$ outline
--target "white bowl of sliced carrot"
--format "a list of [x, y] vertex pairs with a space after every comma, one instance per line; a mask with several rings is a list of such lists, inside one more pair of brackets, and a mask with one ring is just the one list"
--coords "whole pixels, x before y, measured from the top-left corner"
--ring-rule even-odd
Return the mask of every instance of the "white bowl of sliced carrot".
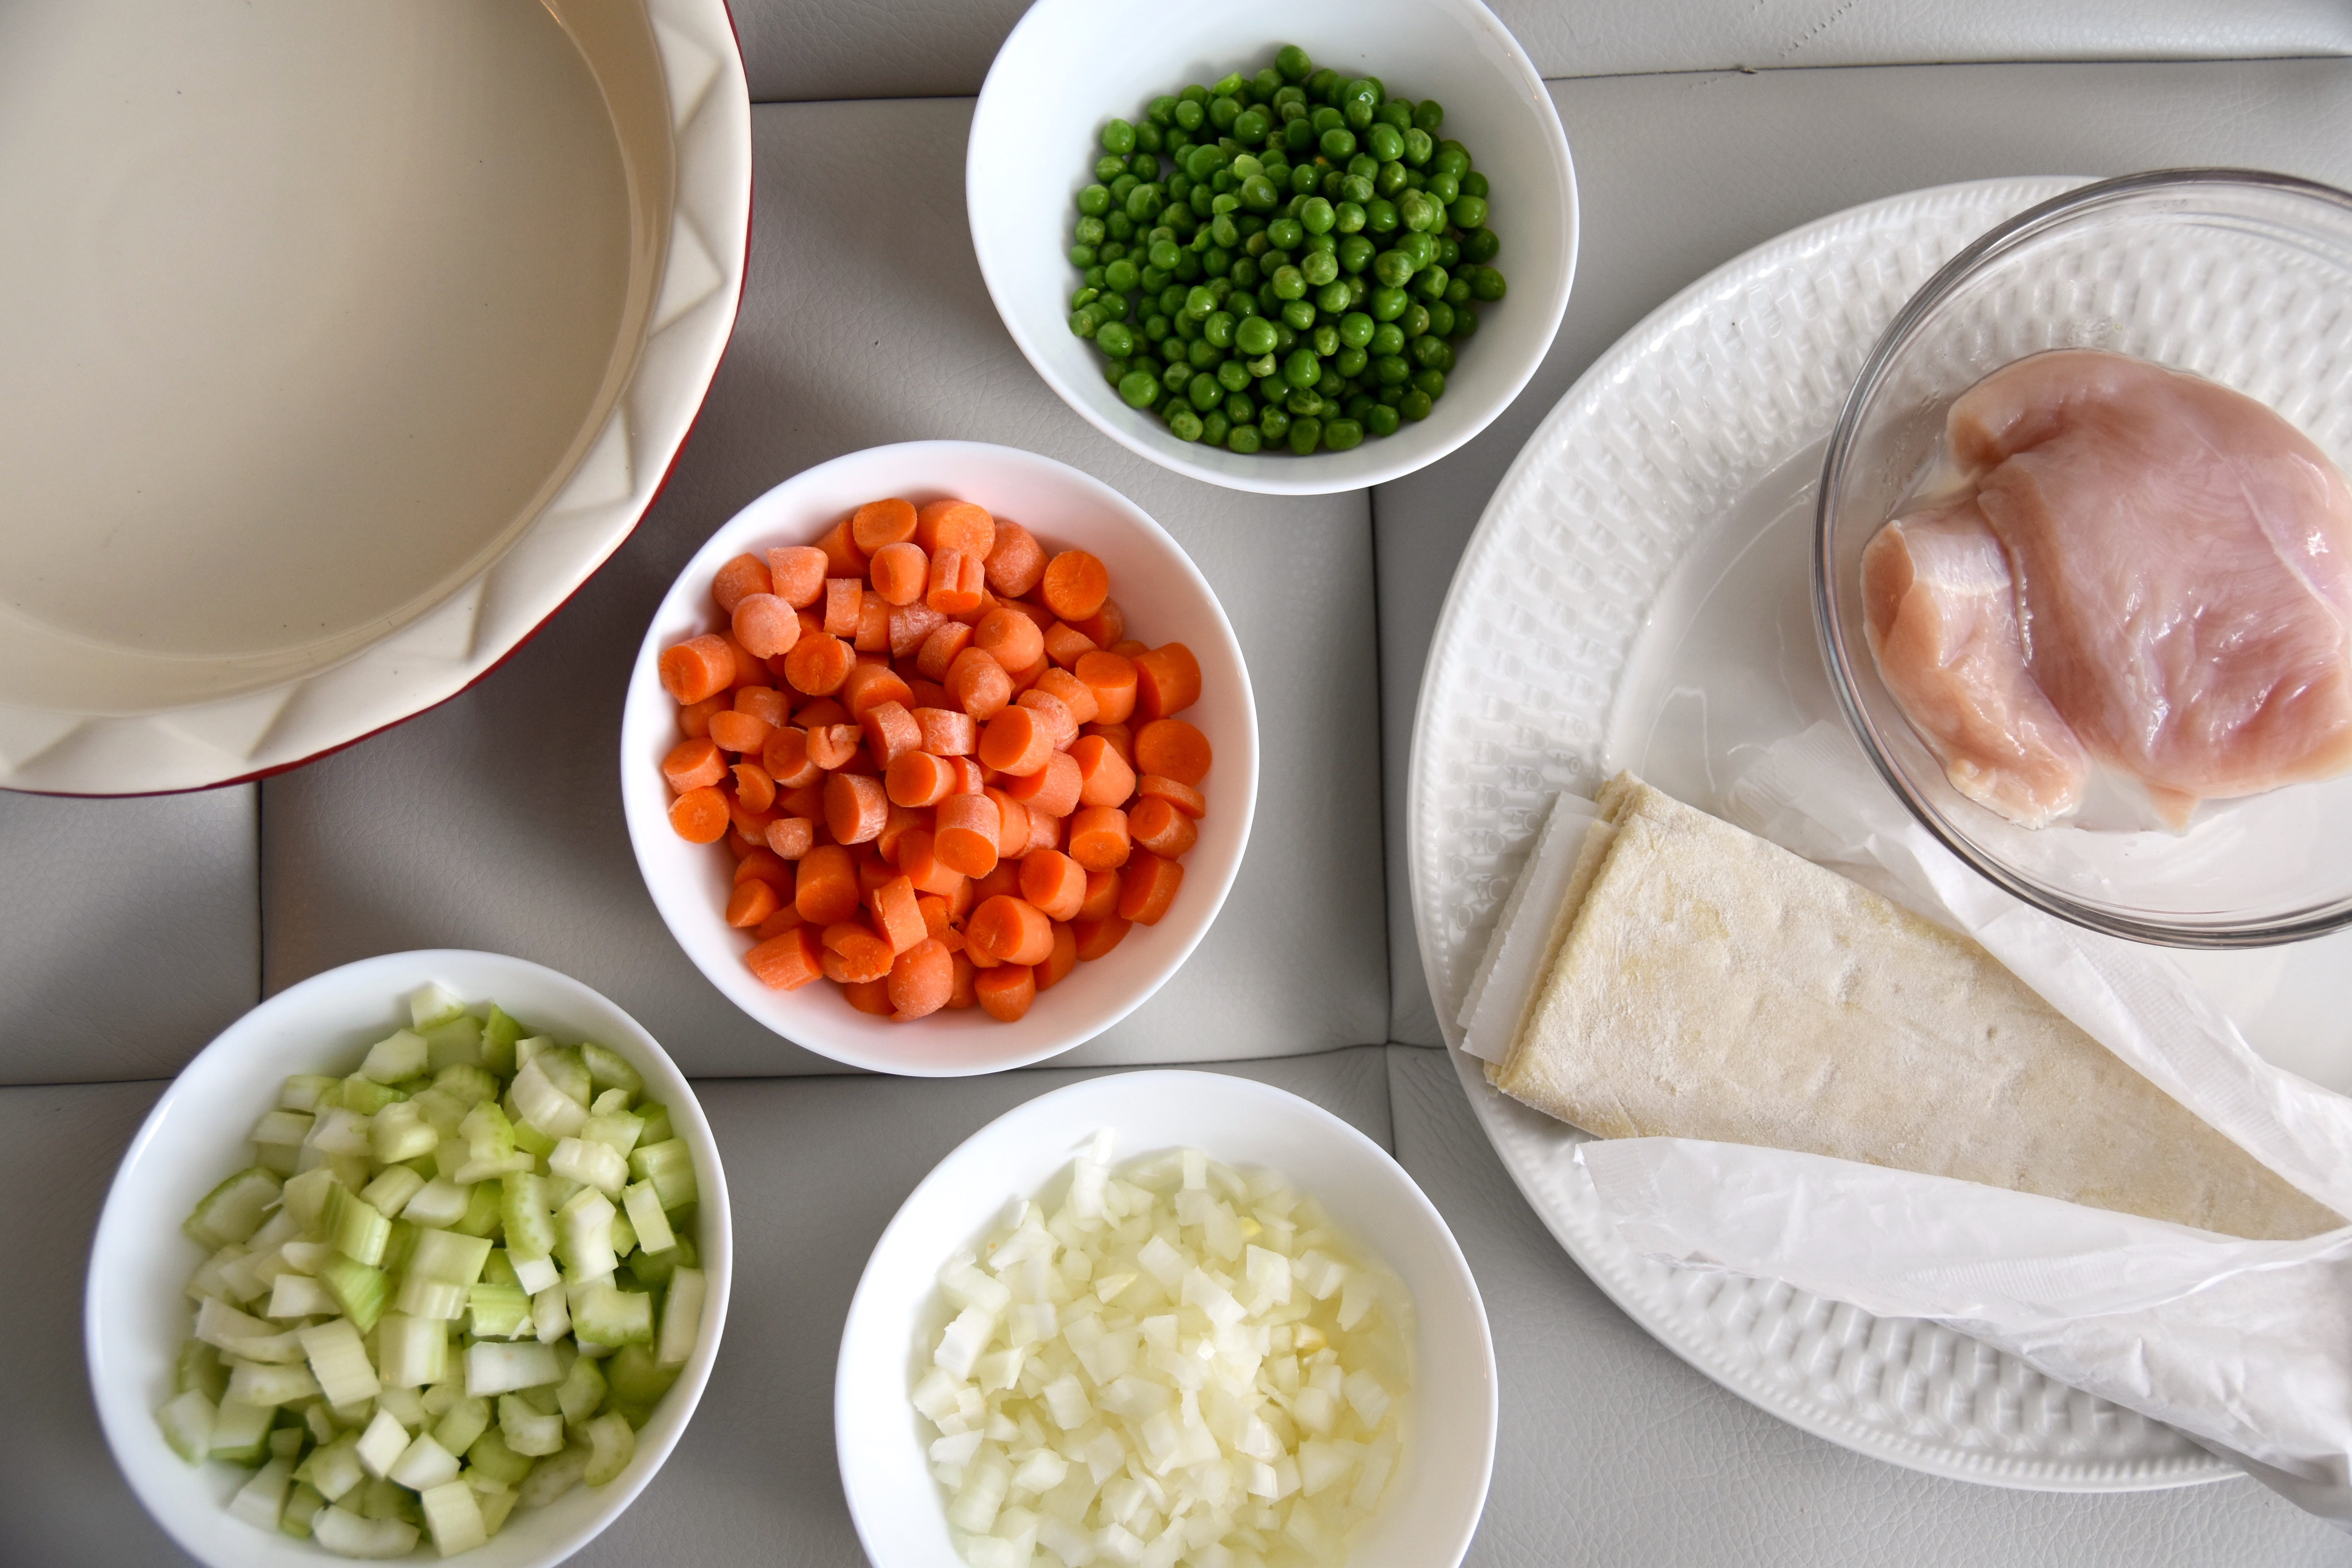
[[1240, 647], [1210, 586], [1180, 546], [1140, 509], [1093, 478], [1052, 459], [999, 446], [936, 440], [878, 447], [833, 459], [777, 486], [720, 528], [689, 563], [656, 612], [636, 660], [622, 723], [622, 788], [632, 843], [655, 904], [689, 958], [737, 1005], [782, 1037], [849, 1065], [916, 1076], [957, 1076], [1021, 1067], [1108, 1030], [1157, 990], [1206, 933], [1237, 873], [1254, 812], [1258, 756], [1254, 701]]

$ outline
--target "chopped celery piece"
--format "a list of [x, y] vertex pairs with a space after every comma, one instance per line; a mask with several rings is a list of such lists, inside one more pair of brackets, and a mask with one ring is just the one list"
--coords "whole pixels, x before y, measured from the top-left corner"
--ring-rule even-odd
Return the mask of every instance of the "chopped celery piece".
[[513, 1259], [544, 1259], [551, 1255], [557, 1240], [556, 1228], [550, 1211], [545, 1178], [526, 1172], [501, 1180], [501, 1217], [507, 1249]]
[[509, 1448], [517, 1454], [536, 1458], [560, 1453], [565, 1444], [565, 1418], [559, 1413], [542, 1413], [512, 1394], [500, 1396], [498, 1405], [499, 1428]]
[[650, 1145], [669, 1141], [677, 1136], [667, 1106], [651, 1102], [636, 1107], [633, 1112], [644, 1124], [638, 1142], [640, 1145]]
[[355, 1500], [347, 1500], [347, 1503], [365, 1520], [404, 1520], [413, 1524], [421, 1524], [421, 1515], [413, 1494], [387, 1477], [373, 1478], [363, 1484]]
[[425, 1071], [429, 1060], [426, 1040], [414, 1030], [403, 1028], [370, 1047], [361, 1067], [360, 1075], [376, 1084], [392, 1086]]
[[567, 1289], [559, 1281], [534, 1293], [532, 1299], [532, 1317], [536, 1336], [541, 1342], [553, 1343], [571, 1332]]
[[620, 1475], [635, 1453], [635, 1433], [625, 1416], [617, 1412], [610, 1412], [595, 1417], [586, 1424], [584, 1434], [592, 1444], [591, 1455], [583, 1478], [589, 1486], [602, 1486]]
[[464, 1218], [469, 1210], [472, 1194], [470, 1185], [461, 1185], [444, 1176], [436, 1176], [410, 1199], [403, 1213], [403, 1217], [425, 1228], [446, 1227]]
[[499, 1229], [501, 1221], [502, 1184], [500, 1180], [493, 1179], [476, 1183], [471, 1191], [467, 1213], [450, 1227], [453, 1231], [479, 1238], [487, 1238]]
[[573, 1444], [556, 1455], [536, 1462], [532, 1471], [520, 1485], [519, 1505], [526, 1509], [544, 1507], [577, 1486], [587, 1469], [592, 1451], [586, 1445]]
[[463, 1159], [462, 1150], [443, 1148], [457, 1139], [465, 1116], [471, 1108], [471, 1102], [437, 1087], [427, 1087], [404, 1102], [415, 1108], [417, 1117], [436, 1132], [442, 1142], [436, 1146], [436, 1153], [453, 1166]]
[[383, 1258], [379, 1267], [390, 1274], [406, 1270], [421, 1228], [404, 1218], [392, 1221]]
[[411, 994], [407, 999], [412, 1028], [419, 1030], [444, 1022], [463, 1011], [463, 1003], [457, 996], [437, 982], [429, 982]]
[[194, 1465], [209, 1456], [215, 1422], [215, 1404], [199, 1389], [190, 1388], [180, 1393], [158, 1410], [157, 1419], [169, 1446], [185, 1460]]
[[250, 1362], [287, 1362], [301, 1360], [302, 1354], [294, 1331], [245, 1314], [216, 1298], [206, 1298], [199, 1307], [194, 1333], [199, 1340]]
[[527, 1293], [536, 1296], [539, 1292], [559, 1283], [561, 1279], [560, 1268], [551, 1257], [517, 1258], [509, 1248], [508, 1255], [509, 1265], [515, 1275], [515, 1282], [520, 1285]]
[[520, 1286], [520, 1282], [507, 1251], [502, 1247], [494, 1247], [488, 1258], [480, 1281], [487, 1284]]
[[485, 1543], [489, 1535], [478, 1500], [472, 1488], [462, 1480], [454, 1479], [424, 1490], [419, 1500], [436, 1548], [445, 1559]]
[[288, 1498], [279, 1523], [281, 1532], [297, 1539], [310, 1539], [317, 1515], [327, 1507], [327, 1500], [321, 1493], [306, 1482], [297, 1481]]
[[304, 1413], [305, 1426], [313, 1444], [321, 1445], [332, 1442], [337, 1435], [337, 1426], [331, 1413], [331, 1407], [322, 1399], [307, 1406]]
[[493, 1415], [488, 1400], [460, 1395], [453, 1404], [433, 1429], [435, 1439], [452, 1453], [466, 1454], [492, 1423]]
[[473, 1066], [480, 1061], [482, 1048], [482, 1029], [480, 1021], [468, 1015], [460, 1014], [419, 1030], [426, 1044], [428, 1067], [436, 1072], [456, 1066]]
[[659, 1367], [647, 1345], [625, 1345], [605, 1361], [604, 1367], [613, 1404], [640, 1410], [649, 1409], [667, 1391], [678, 1374], [677, 1369]]
[[283, 1211], [292, 1215], [305, 1231], [315, 1231], [321, 1226], [328, 1188], [338, 1184], [332, 1173], [325, 1169], [314, 1169], [297, 1175], [285, 1183], [282, 1194]]
[[429, 1424], [430, 1416], [424, 1405], [422, 1394], [415, 1388], [397, 1388], [386, 1387], [376, 1400], [376, 1409], [389, 1412], [406, 1428], [413, 1432]]
[[394, 1304], [397, 1310], [415, 1318], [442, 1321], [453, 1321], [464, 1314], [468, 1287], [453, 1282], [433, 1279], [412, 1270], [404, 1275]]
[[386, 1476], [392, 1467], [408, 1447], [409, 1435], [399, 1420], [388, 1411], [380, 1408], [357, 1441], [355, 1452], [361, 1463], [370, 1476], [380, 1478]]
[[635, 1117], [625, 1110], [613, 1114], [592, 1114], [583, 1126], [580, 1135], [583, 1140], [609, 1147], [625, 1159], [635, 1148], [642, 1138], [644, 1124]]
[[311, 1373], [304, 1365], [240, 1362], [234, 1364], [225, 1402], [272, 1407], [320, 1395], [321, 1390]]
[[387, 1472], [387, 1478], [412, 1490], [422, 1492], [456, 1479], [458, 1473], [458, 1460], [427, 1433], [414, 1438]]
[[471, 1287], [467, 1294], [470, 1331], [478, 1339], [514, 1339], [532, 1329], [530, 1300], [519, 1285], [481, 1283]]
[[627, 1270], [639, 1285], [649, 1290], [665, 1289], [677, 1267], [684, 1260], [682, 1247], [674, 1247], [657, 1253], [649, 1253], [641, 1249], [628, 1259]]
[[499, 1080], [483, 1066], [469, 1064], [452, 1064], [438, 1072], [434, 1080], [433, 1089], [457, 1101], [467, 1110], [479, 1102], [495, 1101], [499, 1092]]
[[401, 1100], [404, 1096], [388, 1084], [381, 1083], [360, 1073], [355, 1073], [343, 1079], [339, 1092], [337, 1109], [369, 1118], [386, 1105]]
[[562, 1237], [563, 1258], [572, 1278], [589, 1279], [610, 1274], [617, 1265], [611, 1240], [612, 1223], [617, 1212], [609, 1200], [593, 1188], [583, 1188], [565, 1204], [556, 1219]]
[[520, 1485], [534, 1468], [532, 1458], [516, 1454], [505, 1442], [502, 1432], [494, 1425], [489, 1425], [467, 1451], [466, 1456], [472, 1468], [489, 1479], [509, 1486]]
[[241, 1243], [227, 1243], [215, 1251], [191, 1278], [185, 1293], [200, 1302], [207, 1297], [229, 1300], [228, 1270], [231, 1265], [247, 1256], [250, 1249]]
[[383, 1164], [394, 1164], [435, 1151], [442, 1139], [438, 1131], [425, 1120], [415, 1100], [403, 1100], [383, 1107], [373, 1117], [370, 1131], [371, 1151], [374, 1159]]
[[449, 1230], [424, 1230], [420, 1231], [408, 1267], [410, 1273], [468, 1287], [478, 1280], [492, 1247], [488, 1239]]
[[289, 1077], [282, 1085], [277, 1104], [279, 1110], [307, 1113], [315, 1112], [331, 1102], [332, 1093], [339, 1086], [340, 1080], [335, 1078], [319, 1075], [299, 1074]]
[[381, 1381], [352, 1320], [338, 1319], [298, 1331], [318, 1387], [330, 1405], [339, 1407], [354, 1405], [377, 1397], [381, 1391]]
[[596, 1360], [586, 1355], [576, 1358], [557, 1391], [558, 1406], [564, 1421], [575, 1426], [583, 1423], [600, 1408], [607, 1391], [607, 1383]]
[[607, 1347], [650, 1343], [654, 1337], [652, 1297], [646, 1293], [622, 1290], [608, 1281], [600, 1281], [583, 1288], [571, 1306], [574, 1334], [582, 1341]]
[[340, 1105], [324, 1112], [316, 1119], [308, 1140], [308, 1146], [326, 1154], [364, 1158], [372, 1157], [373, 1148], [369, 1136], [374, 1107], [364, 1111]]
[[372, 1331], [386, 1307], [390, 1294], [387, 1276], [381, 1270], [338, 1253], [321, 1269], [318, 1278], [333, 1296], [360, 1333]]
[[656, 1350], [656, 1364], [667, 1368], [681, 1367], [690, 1358], [696, 1344], [707, 1291], [705, 1274], [698, 1268], [681, 1267], [675, 1270], [664, 1301], [660, 1332]]
[[630, 1172], [638, 1179], [653, 1183], [665, 1210], [674, 1210], [697, 1200], [698, 1194], [690, 1151], [682, 1139], [675, 1138], [647, 1146], [643, 1144], [629, 1156]]
[[315, 1119], [310, 1113], [275, 1109], [264, 1114], [248, 1135], [257, 1145], [300, 1145], [307, 1138]]
[[[600, 1089], [590, 1103], [591, 1117], [614, 1117], [627, 1114], [631, 1098], [630, 1091], [617, 1088]], [[641, 1129], [641, 1124], [639, 1129], [632, 1131], [632, 1142]]]
[[255, 1166], [228, 1177], [201, 1199], [184, 1225], [184, 1233], [209, 1249], [229, 1243], [246, 1242], [262, 1225], [269, 1208], [279, 1197], [282, 1184], [269, 1171]]
[[397, 1518], [368, 1520], [338, 1505], [324, 1509], [312, 1521], [312, 1538], [319, 1546], [342, 1556], [365, 1559], [389, 1559], [405, 1556], [414, 1550], [421, 1535], [417, 1527]]
[[322, 1241], [289, 1241], [279, 1247], [280, 1256], [292, 1272], [314, 1276], [332, 1255], [332, 1247]]
[[[551, 1137], [560, 1139], [575, 1135], [587, 1119], [586, 1102], [587, 1074], [575, 1057], [557, 1049], [541, 1051], [519, 1071], [509, 1089], [520, 1118]], [[574, 1096], [557, 1079], [567, 1084], [576, 1081], [582, 1092]]]
[[636, 1069], [615, 1051], [593, 1042], [583, 1042], [579, 1048], [581, 1059], [594, 1089], [620, 1089], [632, 1098], [643, 1092], [644, 1080]]
[[398, 1218], [408, 1201], [426, 1184], [426, 1179], [406, 1164], [391, 1163], [359, 1194], [370, 1205], [389, 1218]]
[[335, 1314], [341, 1310], [331, 1293], [314, 1279], [297, 1273], [289, 1272], [276, 1277], [265, 1312], [268, 1318], [279, 1320]]
[[610, 1197], [619, 1197], [627, 1183], [628, 1168], [625, 1155], [606, 1143], [576, 1137], [562, 1138], [549, 1160], [549, 1171], [595, 1189]]
[[656, 1191], [650, 1182], [640, 1182], [627, 1186], [623, 1194], [623, 1209], [634, 1230], [639, 1246], [649, 1252], [667, 1251], [676, 1245], [676, 1238]]
[[225, 1392], [229, 1375], [216, 1347], [198, 1340], [191, 1339], [184, 1342], [175, 1364], [174, 1393], [199, 1392], [211, 1403], [217, 1404]]
[[313, 1487], [330, 1501], [340, 1500], [367, 1478], [357, 1454], [358, 1436], [348, 1433], [316, 1449], [296, 1470], [296, 1479]]
[[209, 1440], [209, 1457], [249, 1467], [259, 1464], [267, 1453], [267, 1437], [275, 1419], [275, 1408], [223, 1402], [215, 1410]]
[[292, 1464], [282, 1458], [271, 1458], [243, 1486], [229, 1502], [228, 1511], [232, 1516], [261, 1529], [277, 1531], [291, 1480]]
[[612, 1224], [612, 1247], [616, 1258], [625, 1258], [637, 1248], [638, 1239], [635, 1227], [625, 1214], [617, 1214]]
[[469, 1396], [485, 1397], [559, 1383], [562, 1373], [553, 1347], [534, 1342], [477, 1342], [466, 1350], [467, 1390]]
[[281, 1426], [273, 1428], [268, 1439], [268, 1447], [273, 1458], [283, 1458], [290, 1463], [299, 1458], [305, 1447], [306, 1430], [302, 1426]]
[[376, 1329], [381, 1381], [387, 1389], [415, 1389], [439, 1382], [447, 1374], [448, 1333], [445, 1321], [394, 1313], [386, 1315]]
[[520, 1121], [513, 1124], [513, 1135], [517, 1149], [538, 1159], [543, 1159], [551, 1153], [558, 1141], [543, 1132], [528, 1121]]
[[493, 1003], [482, 1026], [482, 1067], [502, 1078], [511, 1076], [519, 1065], [515, 1058], [515, 1046], [526, 1031]]
[[344, 1257], [362, 1264], [372, 1266], [381, 1263], [391, 1231], [388, 1218], [352, 1190], [338, 1184], [329, 1192], [323, 1219], [326, 1239]]
[[467, 1479], [478, 1498], [488, 1536], [495, 1538], [516, 1505], [519, 1495], [514, 1489], [469, 1473]]

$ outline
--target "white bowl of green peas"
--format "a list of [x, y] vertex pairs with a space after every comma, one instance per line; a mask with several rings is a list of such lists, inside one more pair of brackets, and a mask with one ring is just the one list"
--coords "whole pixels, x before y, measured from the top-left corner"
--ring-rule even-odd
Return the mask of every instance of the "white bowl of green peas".
[[1576, 183], [1565, 135], [1538, 72], [1506, 28], [1478, 0], [1212, 0], [1177, 12], [1084, 0], [1038, 0], [1001, 48], [978, 101], [968, 146], [967, 198], [975, 254], [1006, 327], [1042, 377], [1081, 415], [1123, 445], [1169, 468], [1216, 484], [1265, 494], [1318, 494], [1362, 488], [1413, 472], [1470, 440], [1517, 395], [1551, 344], [1570, 291], [1579, 234]]

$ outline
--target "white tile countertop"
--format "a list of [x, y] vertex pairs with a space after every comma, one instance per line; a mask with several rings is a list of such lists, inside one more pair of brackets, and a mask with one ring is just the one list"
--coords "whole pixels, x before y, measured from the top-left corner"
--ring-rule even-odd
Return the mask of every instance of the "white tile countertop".
[[[862, 1561], [834, 1468], [831, 1387], [842, 1317], [872, 1243], [909, 1187], [956, 1142], [1003, 1110], [1083, 1073], [1150, 1063], [1211, 1062], [1306, 1094], [1391, 1149], [1454, 1226], [1489, 1308], [1504, 1394], [1495, 1481], [1469, 1562], [1486, 1568], [1573, 1563], [2038, 1565], [2352, 1563], [2352, 1542], [2246, 1480], [2139, 1494], [2053, 1495], [1979, 1488], [1891, 1468], [1785, 1426], [1692, 1371], [1613, 1308], [1552, 1242], [1490, 1152], [1443, 1057], [1414, 950], [1400, 852], [1405, 752], [1426, 643], [1456, 557], [1512, 455], [1583, 368], [1661, 300], [1747, 247], [1841, 207], [1912, 188], [1982, 176], [2242, 163], [2352, 185], [2352, 13], [2337, 0], [2282, 0], [2210, 10], [2181, 0], [1946, 7], [1919, 0], [1498, 4], [1550, 81], [1582, 186], [1582, 261], [1563, 328], [1536, 381], [1479, 440], [1417, 476], [1371, 491], [1297, 500], [1246, 496], [1172, 476], [1117, 447], [1058, 402], [1013, 347], [981, 286], [963, 217], [963, 140], [978, 83], [1020, 0], [738, 0], [754, 107], [756, 205], [749, 280], [735, 339], [670, 484], [632, 540], [542, 633], [479, 686], [418, 720], [268, 783], [190, 796], [100, 802], [0, 795], [0, 1245], [16, 1275], [0, 1297], [0, 1564], [133, 1564], [184, 1562], [129, 1495], [100, 1438], [80, 1358], [81, 1269], [113, 1166], [165, 1079], [245, 1006], [316, 972], [369, 953], [430, 945], [491, 947], [564, 969], [628, 1008], [698, 1080], [736, 1193], [739, 1282], [718, 1376], [677, 1452], [631, 1510], [575, 1561], [847, 1568]], [[734, 510], [799, 468], [856, 447], [929, 436], [1002, 441], [1073, 462], [1133, 497], [1191, 552], [1231, 615], [1256, 685], [1264, 752], [1257, 824], [1243, 873], [1215, 928], [1168, 988], [1114, 1031], [1052, 1066], [979, 1080], [852, 1077], [752, 1026], [701, 980], [663, 931], [629, 857], [614, 771], [622, 684], [648, 614], [683, 561]]]

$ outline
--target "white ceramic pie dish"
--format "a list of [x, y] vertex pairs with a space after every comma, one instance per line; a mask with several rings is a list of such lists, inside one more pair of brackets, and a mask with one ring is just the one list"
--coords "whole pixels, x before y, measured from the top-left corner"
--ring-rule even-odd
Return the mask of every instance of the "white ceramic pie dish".
[[403, 719], [457, 692], [510, 652], [618, 547], [658, 488], [698, 408], [735, 319], [749, 226], [749, 95], [724, 0], [551, 0], [546, 5], [381, 7], [346, 0], [142, 0], [103, 7], [37, 0], [0, 11], [0, 190], [20, 239], [0, 254], [0, 469], [11, 477], [0, 516], [0, 788], [116, 795], [198, 787], [285, 768]]

